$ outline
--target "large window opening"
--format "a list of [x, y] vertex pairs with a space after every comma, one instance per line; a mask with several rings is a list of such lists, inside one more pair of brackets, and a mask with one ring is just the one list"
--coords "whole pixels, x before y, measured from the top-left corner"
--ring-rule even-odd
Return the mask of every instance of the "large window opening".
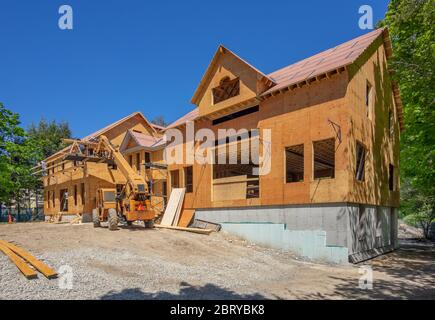
[[68, 189], [63, 189], [61, 190], [60, 191], [60, 211], [63, 212], [67, 212], [68, 210]]
[[213, 104], [216, 104], [223, 101], [236, 96], [239, 95], [240, 91], [240, 82], [239, 78], [236, 78], [232, 80], [231, 81], [229, 77], [225, 77], [220, 81], [220, 85], [219, 86], [212, 89], [213, 99]]
[[314, 162], [314, 179], [333, 178], [335, 177], [335, 139], [328, 139], [325, 140], [313, 142]]
[[178, 188], [180, 187], [179, 178], [179, 170], [172, 170], [174, 171], [170, 171], [171, 185], [171, 189]]
[[193, 167], [191, 166], [184, 168], [185, 183], [186, 193], [192, 193], [193, 191]]
[[395, 176], [394, 178], [395, 173], [394, 166], [391, 164], [389, 164], [389, 189], [390, 191], [394, 191], [395, 189]]
[[245, 134], [245, 139], [224, 143], [221, 142], [215, 149], [215, 163], [213, 166], [213, 201], [228, 200], [237, 200], [244, 199], [259, 198], [260, 188], [259, 189], [258, 162], [258, 152], [250, 152], [255, 149], [252, 144], [254, 139], [258, 139], [258, 135], [255, 138], [249, 139], [253, 134]]
[[373, 88], [372, 90], [372, 86], [367, 80], [366, 85], [365, 101], [366, 107], [366, 113], [367, 115], [371, 120], [372, 116], [372, 111], [373, 111], [372, 107], [373, 99], [372, 95]]
[[78, 198], [78, 189], [77, 185], [74, 185], [74, 206], [77, 206], [78, 202], [77, 200]]
[[357, 142], [356, 147], [356, 180], [359, 181], [364, 181], [365, 179], [365, 164], [366, 150], [364, 146], [361, 143]]
[[141, 163], [140, 157], [140, 153], [137, 153], [136, 156], [136, 167], [137, 171], [140, 171], [140, 163], [141, 165], [140, 161]]
[[286, 183], [300, 182], [304, 180], [304, 145], [303, 144], [299, 145], [293, 146], [285, 148], [286, 166]]
[[81, 183], [81, 204], [84, 205], [85, 205], [85, 184], [83, 183]]

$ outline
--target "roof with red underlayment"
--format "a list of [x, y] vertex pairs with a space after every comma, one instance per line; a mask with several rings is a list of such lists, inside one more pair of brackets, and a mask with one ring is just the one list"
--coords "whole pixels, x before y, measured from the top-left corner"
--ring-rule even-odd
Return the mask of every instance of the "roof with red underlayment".
[[189, 121], [194, 121], [199, 115], [199, 109], [198, 107], [194, 109], [180, 118], [173, 122], [165, 128], [168, 129], [173, 128], [184, 124]]
[[[196, 98], [204, 80], [216, 62], [221, 49], [233, 55], [269, 80], [271, 80], [274, 85], [263, 93], [262, 96], [266, 96], [272, 93], [325, 74], [343, 67], [353, 64], [368, 48], [378, 37], [382, 36], [386, 47], [387, 56], [391, 56], [391, 45], [388, 34], [388, 28], [380, 28], [361, 36], [329, 49], [266, 75], [227, 49], [220, 45], [208, 68], [206, 73], [200, 83], [200, 87], [196, 90], [193, 101]], [[188, 121], [192, 121], [199, 117], [199, 109], [196, 108], [172, 123], [166, 129], [175, 127], [184, 124]], [[393, 84], [393, 88], [395, 93], [396, 104], [398, 105], [399, 117], [401, 128], [403, 128], [403, 118], [397, 84]]]
[[[81, 139], [84, 141], [88, 141], [105, 133], [121, 124], [126, 121], [138, 115], [145, 120], [145, 121], [156, 133], [156, 130], [152, 124], [145, 118], [141, 112], [135, 112], [131, 114], [97, 131], [90, 134], [83, 138]], [[69, 149], [69, 146], [57, 152], [45, 159], [46, 162], [63, 154]]]
[[158, 138], [139, 132], [137, 132], [133, 130], [128, 130], [128, 135], [130, 135], [134, 140], [137, 144], [139, 146], [147, 148], [154, 148], [160, 146], [164, 144], [164, 142], [163, 138], [159, 137]]
[[320, 53], [288, 66], [269, 74], [268, 77], [275, 81], [277, 85], [264, 92], [263, 95], [276, 91], [289, 86], [337, 69], [351, 64], [383, 33], [384, 29], [377, 29], [373, 31]]

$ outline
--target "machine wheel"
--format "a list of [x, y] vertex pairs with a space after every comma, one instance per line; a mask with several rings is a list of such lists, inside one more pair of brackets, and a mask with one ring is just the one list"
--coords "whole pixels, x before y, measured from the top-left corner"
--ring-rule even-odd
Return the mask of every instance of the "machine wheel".
[[93, 209], [92, 211], [92, 215], [93, 223], [94, 227], [97, 228], [101, 226], [100, 220], [99, 217], [98, 211], [97, 209]]
[[117, 213], [115, 209], [109, 209], [108, 212], [108, 224], [109, 230], [113, 231], [118, 229], [118, 218]]
[[148, 220], [150, 221], [145, 221], [144, 224], [145, 224], [145, 228], [153, 228], [154, 226], [154, 221], [152, 220]]
[[132, 226], [133, 222], [131, 221], [127, 221], [127, 226]]

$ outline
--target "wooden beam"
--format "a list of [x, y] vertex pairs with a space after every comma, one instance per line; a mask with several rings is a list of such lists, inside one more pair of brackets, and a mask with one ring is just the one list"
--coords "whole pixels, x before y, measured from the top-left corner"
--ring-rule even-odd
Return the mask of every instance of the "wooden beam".
[[25, 250], [11, 243], [7, 242], [3, 240], [0, 240], [0, 246], [6, 247], [10, 250], [11, 250], [29, 263], [46, 277], [49, 279], [57, 277], [57, 272], [44, 263], [39, 260]]
[[185, 231], [194, 233], [203, 234], [209, 235], [214, 230], [208, 229], [191, 228], [183, 227], [169, 226], [165, 226], [157, 224], [155, 224], [154, 227], [159, 228], [176, 230], [183, 231]]
[[0, 243], [0, 249], [16, 266], [23, 274], [27, 279], [32, 279], [37, 277], [37, 275], [35, 271], [28, 265], [27, 265], [25, 261], [16, 254], [10, 249], [2, 243]]
[[[49, 175], [48, 172], [50, 170], [57, 167], [62, 166], [60, 165], [65, 164], [69, 162], [70, 161], [63, 160], [65, 161], [62, 161], [56, 164], [49, 166], [44, 170], [42, 170], [42, 169], [31, 173], [34, 175], [40, 173], [44, 171], [47, 171], [47, 175]], [[41, 167], [40, 165], [36, 167]]]

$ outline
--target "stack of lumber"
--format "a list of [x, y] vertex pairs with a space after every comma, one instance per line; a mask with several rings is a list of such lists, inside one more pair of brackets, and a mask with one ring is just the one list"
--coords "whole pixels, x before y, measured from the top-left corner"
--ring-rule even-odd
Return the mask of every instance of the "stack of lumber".
[[7, 242], [3, 240], [0, 240], [0, 249], [16, 266], [23, 274], [27, 279], [32, 279], [37, 277], [36, 270], [42, 273], [46, 278], [51, 279], [57, 277], [56, 271], [47, 265], [36, 258], [25, 250], [11, 243]]
[[177, 226], [184, 200], [185, 188], [173, 188], [166, 209], [161, 222], [161, 225], [166, 226]]
[[183, 209], [183, 205], [185, 192], [185, 188], [174, 188], [171, 193], [167, 206], [160, 225], [156, 224], [155, 227], [182, 231], [185, 231], [203, 234], [210, 234], [213, 230], [209, 229], [189, 228], [187, 227], [191, 221], [194, 215], [195, 211], [190, 209]]

